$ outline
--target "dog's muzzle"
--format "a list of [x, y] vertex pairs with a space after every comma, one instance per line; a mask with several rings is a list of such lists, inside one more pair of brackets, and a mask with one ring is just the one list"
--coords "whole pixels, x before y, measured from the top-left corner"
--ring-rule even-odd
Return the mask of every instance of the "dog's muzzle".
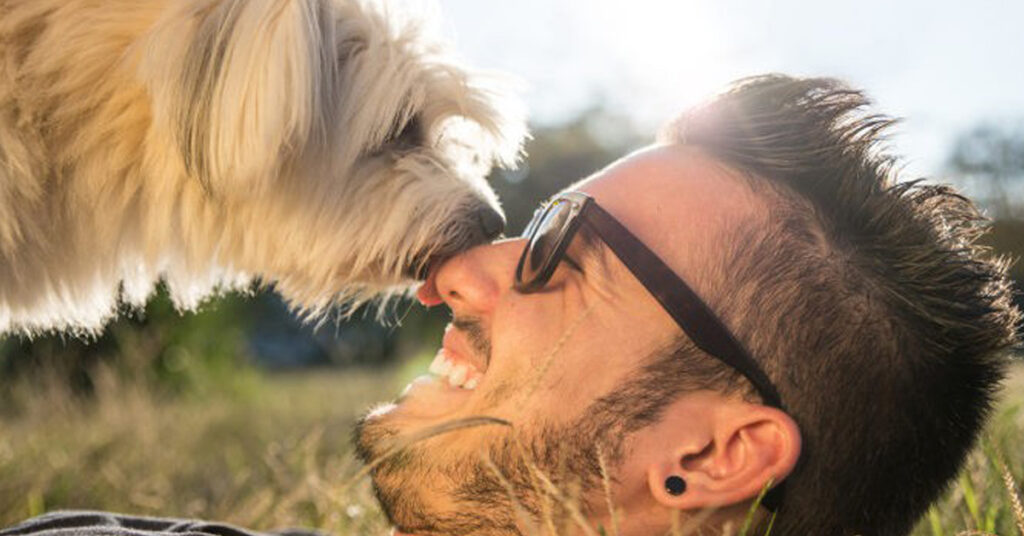
[[506, 223], [505, 219], [502, 214], [488, 206], [479, 210], [476, 215], [480, 225], [481, 232], [483, 233], [484, 241], [490, 241], [496, 238], [501, 234], [505, 227]]

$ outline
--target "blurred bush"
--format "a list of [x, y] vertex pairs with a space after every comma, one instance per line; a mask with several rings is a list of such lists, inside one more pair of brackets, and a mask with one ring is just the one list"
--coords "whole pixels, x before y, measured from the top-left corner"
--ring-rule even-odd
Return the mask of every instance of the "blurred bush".
[[[990, 215], [998, 220], [1019, 220], [1024, 218], [1024, 144], [1024, 121], [1014, 123], [982, 123], [956, 137], [948, 162], [949, 169], [965, 185], [969, 192], [987, 208]], [[1017, 236], [1024, 241], [1024, 235]]]
[[[956, 138], [947, 162], [947, 167], [956, 180], [972, 198], [981, 204], [993, 221], [990, 233], [982, 240], [997, 254], [1009, 257], [1013, 262], [1009, 271], [1016, 284], [1015, 302], [1024, 310], [1024, 217], [1024, 120], [997, 123], [983, 122], [962, 133]], [[1024, 338], [1024, 324], [1018, 330]]]
[[253, 315], [244, 298], [233, 294], [211, 302], [194, 314], [182, 315], [175, 311], [165, 291], [161, 289], [142, 311], [128, 311], [96, 338], [84, 339], [55, 334], [36, 338], [8, 337], [0, 342], [0, 410], [5, 417], [26, 410], [25, 406], [38, 396], [18, 396], [26, 390], [60, 391], [62, 387], [73, 397], [86, 400], [96, 393], [97, 374], [113, 374], [123, 381], [139, 384], [164, 397], [182, 393], [201, 395], [212, 390], [243, 388], [246, 375], [245, 329]]

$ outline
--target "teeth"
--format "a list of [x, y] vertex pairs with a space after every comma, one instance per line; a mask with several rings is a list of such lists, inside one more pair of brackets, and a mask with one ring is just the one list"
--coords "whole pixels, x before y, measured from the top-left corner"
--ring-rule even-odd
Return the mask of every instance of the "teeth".
[[459, 364], [454, 367], [449, 376], [449, 382], [452, 387], [461, 387], [465, 382], [468, 372], [468, 367], [464, 364]]
[[441, 348], [427, 370], [432, 374], [439, 378], [446, 378], [451, 387], [472, 390], [476, 388], [479, 383], [480, 377], [480, 373], [474, 368], [464, 363], [454, 363], [447, 355], [445, 351]]
[[439, 376], [446, 376], [451, 369], [452, 365], [446, 357], [442, 349], [441, 351], [439, 351], [428, 369], [430, 373]]

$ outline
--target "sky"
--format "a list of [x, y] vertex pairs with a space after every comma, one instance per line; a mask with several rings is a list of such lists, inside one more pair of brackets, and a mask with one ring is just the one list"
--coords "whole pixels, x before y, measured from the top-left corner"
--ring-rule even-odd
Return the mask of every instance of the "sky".
[[867, 91], [882, 112], [904, 118], [892, 141], [895, 151], [905, 156], [909, 174], [942, 175], [954, 136], [981, 122], [1023, 121], [1024, 112], [1024, 0], [990, 1], [862, 1], [618, 0], [438, 0], [444, 33], [455, 42], [457, 52], [473, 66], [512, 72], [527, 82], [526, 100], [534, 123], [557, 124], [600, 101], [648, 130], [738, 77], [773, 71], [806, 76], [837, 76]]

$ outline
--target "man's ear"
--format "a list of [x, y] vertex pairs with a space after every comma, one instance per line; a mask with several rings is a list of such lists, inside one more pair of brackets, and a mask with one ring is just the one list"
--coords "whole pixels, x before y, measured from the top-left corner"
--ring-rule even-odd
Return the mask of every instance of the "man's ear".
[[[755, 498], [769, 482], [776, 484], [790, 474], [799, 458], [801, 443], [799, 430], [795, 422], [789, 415], [778, 409], [736, 401], [731, 401], [711, 407], [703, 426], [691, 427], [685, 431], [686, 423], [678, 425], [680, 436], [672, 448], [668, 448], [648, 465], [647, 473], [649, 490], [653, 498], [664, 506], [675, 509], [695, 509], [723, 507]], [[666, 490], [666, 480], [674, 475], [685, 480], [685, 492], [674, 494]]]

